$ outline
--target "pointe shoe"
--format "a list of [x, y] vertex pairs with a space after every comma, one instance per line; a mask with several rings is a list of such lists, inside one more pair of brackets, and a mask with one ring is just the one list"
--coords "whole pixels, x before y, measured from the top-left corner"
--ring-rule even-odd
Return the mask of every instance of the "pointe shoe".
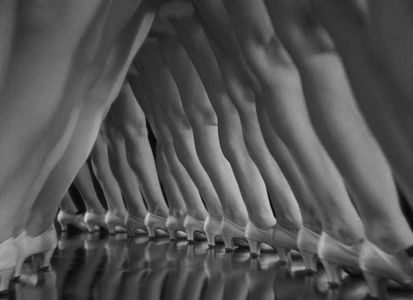
[[318, 243], [320, 239], [320, 235], [304, 226], [301, 226], [297, 239], [297, 247], [301, 254], [304, 264], [306, 270], [310, 272], [317, 272], [317, 260], [318, 262], [317, 251]]
[[260, 253], [260, 249], [261, 243], [265, 243], [269, 245], [273, 245], [273, 230], [275, 226], [275, 225], [270, 228], [265, 230], [261, 229], [256, 226], [250, 221], [248, 221], [245, 231], [245, 235], [247, 239], [250, 249], [250, 253], [252, 257], [257, 257]]
[[354, 270], [360, 270], [358, 262], [360, 250], [362, 243], [358, 243], [350, 246], [345, 245], [339, 241], [324, 232], [321, 235], [318, 246], [318, 255], [326, 271], [327, 276], [330, 287], [336, 288], [341, 284], [342, 280], [342, 275], [343, 267], [350, 268]]
[[368, 285], [370, 294], [372, 297], [380, 299], [387, 299], [387, 291], [388, 281], [391, 280], [401, 285], [402, 286], [411, 290], [413, 289], [413, 269], [412, 262], [406, 253], [403, 252], [395, 254], [390, 254], [386, 253], [369, 241], [365, 240], [360, 251], [359, 264], [362, 270]]
[[127, 231], [129, 236], [133, 236], [141, 234], [146, 234], [147, 230], [145, 226], [144, 219], [138, 217], [132, 216], [128, 213], [127, 213], [124, 224], [125, 224]]
[[232, 222], [225, 218], [224, 218], [221, 224], [221, 228], [222, 236], [224, 241], [225, 247], [226, 252], [231, 252], [234, 248], [235, 245], [242, 246], [248, 246], [248, 243], [245, 236], [245, 228], [238, 225]]
[[168, 215], [167, 220], [166, 218], [165, 226], [167, 230], [169, 237], [170, 240], [175, 240], [182, 236], [183, 235], [178, 233], [180, 232], [184, 232], [186, 231], [185, 224], [184, 226], [186, 217], [182, 216], [181, 219], [171, 215]]
[[292, 249], [296, 249], [296, 235], [287, 231], [287, 230], [281, 227], [277, 224], [265, 230], [259, 228], [249, 221], [247, 224], [245, 234], [247, 238], [250, 249], [251, 256], [255, 257], [259, 254], [261, 243], [264, 243], [276, 249], [281, 262], [288, 262], [291, 260], [290, 251]]
[[43, 254], [43, 260], [40, 266], [40, 270], [44, 270], [50, 268], [50, 261], [54, 251], [57, 245], [57, 237], [56, 232], [54, 226], [51, 226], [50, 228], [41, 234], [34, 237], [29, 237], [24, 230], [15, 240], [15, 244], [17, 248], [18, 257], [14, 274], [14, 277], [18, 278], [20, 276], [24, 261], [29, 257], [36, 254]]
[[57, 220], [61, 228], [62, 232], [66, 232], [68, 228], [69, 225], [74, 227], [82, 231], [87, 231], [88, 227], [86, 223], [84, 222], [83, 217], [82, 215], [70, 214], [60, 210], [57, 216]]
[[9, 287], [9, 283], [13, 275], [15, 267], [17, 263], [17, 251], [14, 240], [13, 238], [10, 238], [0, 243], [0, 296], [8, 293]]
[[148, 235], [151, 238], [155, 238], [157, 228], [158, 229], [167, 232], [166, 225], [165, 227], [166, 219], [166, 218], [148, 212], [145, 218], [144, 222], [147, 229]]
[[297, 250], [297, 238], [298, 234], [295, 232], [291, 232], [284, 228], [276, 224], [274, 228], [273, 233], [274, 246], [276, 249], [281, 262], [285, 262], [287, 263], [291, 262], [291, 256], [292, 250]]
[[216, 238], [222, 235], [221, 232], [221, 220], [218, 220], [212, 217], [208, 214], [205, 220], [204, 225], [204, 231], [206, 234], [207, 240], [209, 247], [215, 247]]
[[109, 232], [109, 234], [124, 233], [128, 232], [127, 231], [124, 224], [124, 217], [118, 216], [109, 211], [108, 211], [105, 216], [105, 223]]
[[94, 231], [99, 231], [101, 227], [102, 228], [106, 228], [105, 218], [105, 214], [99, 215], [90, 212], [86, 212], [84, 215], [84, 221], [86, 224], [88, 231], [88, 232], [92, 233]]
[[187, 238], [189, 242], [193, 242], [195, 233], [196, 232], [203, 234], [204, 234], [204, 221], [198, 220], [189, 215], [187, 215], [184, 222], [184, 226], [187, 234]]

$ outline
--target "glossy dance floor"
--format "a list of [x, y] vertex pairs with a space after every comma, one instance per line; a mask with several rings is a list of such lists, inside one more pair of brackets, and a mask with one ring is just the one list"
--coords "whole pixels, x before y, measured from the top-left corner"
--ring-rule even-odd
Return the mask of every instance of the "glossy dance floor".
[[[128, 239], [123, 234], [112, 237], [82, 234], [60, 238], [58, 247], [52, 260], [52, 270], [38, 274], [30, 273], [30, 268], [26, 265], [26, 272], [19, 283], [15, 283], [13, 291], [5, 299], [49, 300], [58, 299], [132, 299], [153, 300], [164, 299], [172, 300], [185, 299], [192, 300], [203, 299], [207, 300], [234, 299], [268, 300], [273, 299], [365, 299], [367, 294], [367, 286], [361, 278], [347, 276], [342, 287], [334, 290], [328, 288], [323, 270], [311, 276], [305, 274], [301, 259], [295, 257], [291, 265], [281, 265], [276, 253], [264, 253], [260, 258], [251, 258], [247, 249], [238, 249], [232, 253], [225, 253], [223, 245], [218, 245], [217, 249], [208, 249], [206, 242], [196, 242], [190, 245], [185, 241], [172, 242], [163, 238], [152, 241], [145, 237]], [[413, 299], [404, 292], [395, 292], [390, 299]]]

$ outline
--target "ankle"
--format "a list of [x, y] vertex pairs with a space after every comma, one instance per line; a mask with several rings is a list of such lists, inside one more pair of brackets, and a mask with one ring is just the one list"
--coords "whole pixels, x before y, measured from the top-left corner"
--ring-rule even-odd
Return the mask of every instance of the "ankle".
[[97, 215], [101, 215], [105, 214], [105, 209], [104, 211], [103, 207], [88, 207], [90, 206], [86, 207], [86, 211], [93, 214]]
[[324, 226], [323, 231], [329, 235], [342, 243], [346, 245], [353, 245], [361, 242], [364, 238], [364, 234], [353, 231], [348, 230], [348, 228], [344, 227], [338, 228], [335, 226], [330, 227], [328, 226]]
[[168, 215], [168, 210], [162, 207], [156, 206], [155, 208], [150, 211], [147, 212], [149, 212], [156, 215], [163, 217], [167, 217]]
[[107, 211], [116, 216], [117, 216], [121, 217], [126, 215], [127, 211], [125, 209], [117, 208], [112, 208]]
[[241, 213], [238, 213], [230, 211], [228, 213], [224, 212], [224, 218], [225, 218], [240, 226], [246, 226], [246, 225], [248, 221], [248, 216]]
[[147, 213], [146, 209], [141, 211], [131, 210], [128, 209], [128, 212], [129, 216], [135, 217], [140, 219], [144, 219], [145, 218]]
[[204, 211], [196, 210], [191, 210], [187, 212], [188, 215], [196, 219], [201, 221], [205, 220], [205, 219], [207, 215], [208, 214]]
[[281, 219], [277, 219], [277, 224], [282, 228], [286, 230], [291, 233], [296, 233], [297, 235], [301, 227], [301, 224], [295, 224], [289, 221], [290, 220], [286, 220], [282, 218]]
[[212, 218], [219, 221], [223, 219], [224, 215], [222, 209], [208, 209], [207, 212], [208, 215]]
[[186, 210], [172, 209], [170, 210], [169, 211], [169, 216], [175, 217], [175, 218], [179, 219], [187, 215], [187, 211]]
[[396, 253], [402, 250], [408, 249], [412, 246], [413, 234], [410, 229], [403, 230], [400, 228], [388, 228], [385, 224], [381, 224], [381, 226], [377, 226], [375, 229], [369, 228], [366, 229], [366, 238], [380, 249], [387, 253]]
[[302, 226], [307, 228], [316, 233], [320, 234], [323, 232], [323, 228], [321, 222], [317, 221], [319, 220], [311, 219], [305, 219], [304, 217], [303, 221]]
[[277, 220], [272, 216], [273, 217], [262, 217], [258, 216], [250, 215], [250, 219], [249, 217], [250, 222], [256, 226], [257, 227], [264, 230], [273, 227], [276, 222], [277, 224]]

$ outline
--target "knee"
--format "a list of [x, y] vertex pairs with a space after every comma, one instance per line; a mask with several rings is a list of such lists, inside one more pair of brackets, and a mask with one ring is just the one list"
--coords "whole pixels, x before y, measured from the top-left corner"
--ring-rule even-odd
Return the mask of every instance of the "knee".
[[289, 68], [294, 66], [291, 60], [275, 33], [267, 38], [252, 37], [245, 41], [245, 47], [247, 60], [251, 63], [253, 68], [267, 68], [269, 64], [275, 64], [278, 66], [288, 67]]
[[194, 126], [198, 126], [202, 127], [209, 126], [216, 126], [218, 125], [218, 121], [217, 116], [215, 112], [212, 108], [207, 108], [193, 107], [188, 110], [188, 118], [190, 123]]
[[123, 134], [128, 137], [132, 139], [141, 138], [147, 138], [148, 134], [147, 124], [145, 119], [134, 123], [135, 124], [124, 124], [122, 130]]
[[218, 93], [214, 98], [216, 102], [215, 109], [216, 114], [219, 119], [236, 118], [238, 118], [238, 112], [235, 106], [231, 100], [227, 93], [223, 92], [222, 93]]

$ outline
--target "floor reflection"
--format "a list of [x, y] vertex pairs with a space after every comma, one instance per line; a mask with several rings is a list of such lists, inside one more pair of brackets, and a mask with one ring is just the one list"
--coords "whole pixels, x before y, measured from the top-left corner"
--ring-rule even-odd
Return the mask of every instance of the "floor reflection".
[[[84, 234], [61, 238], [52, 260], [52, 270], [37, 274], [30, 271], [30, 265], [35, 263], [35, 257], [30, 261], [20, 281], [14, 284], [14, 290], [6, 299], [30, 300], [79, 299], [94, 299], [98, 300], [121, 299], [175, 300], [188, 299], [214, 300], [219, 299], [262, 300], [325, 299], [329, 300], [348, 299], [364, 299], [367, 294], [367, 288], [362, 278], [348, 277], [339, 289], [332, 290], [328, 288], [325, 275], [322, 271], [310, 276], [305, 273], [301, 260], [297, 257], [290, 266], [281, 264], [276, 253], [265, 253], [258, 258], [251, 258], [247, 249], [238, 249], [232, 253], [226, 253], [222, 244], [215, 249], [208, 249], [206, 242], [196, 242], [190, 245], [185, 241], [170, 242], [166, 239], [150, 240], [144, 236], [128, 240], [125, 235], [107, 236]], [[407, 299], [401, 294], [397, 294], [391, 299]]]

